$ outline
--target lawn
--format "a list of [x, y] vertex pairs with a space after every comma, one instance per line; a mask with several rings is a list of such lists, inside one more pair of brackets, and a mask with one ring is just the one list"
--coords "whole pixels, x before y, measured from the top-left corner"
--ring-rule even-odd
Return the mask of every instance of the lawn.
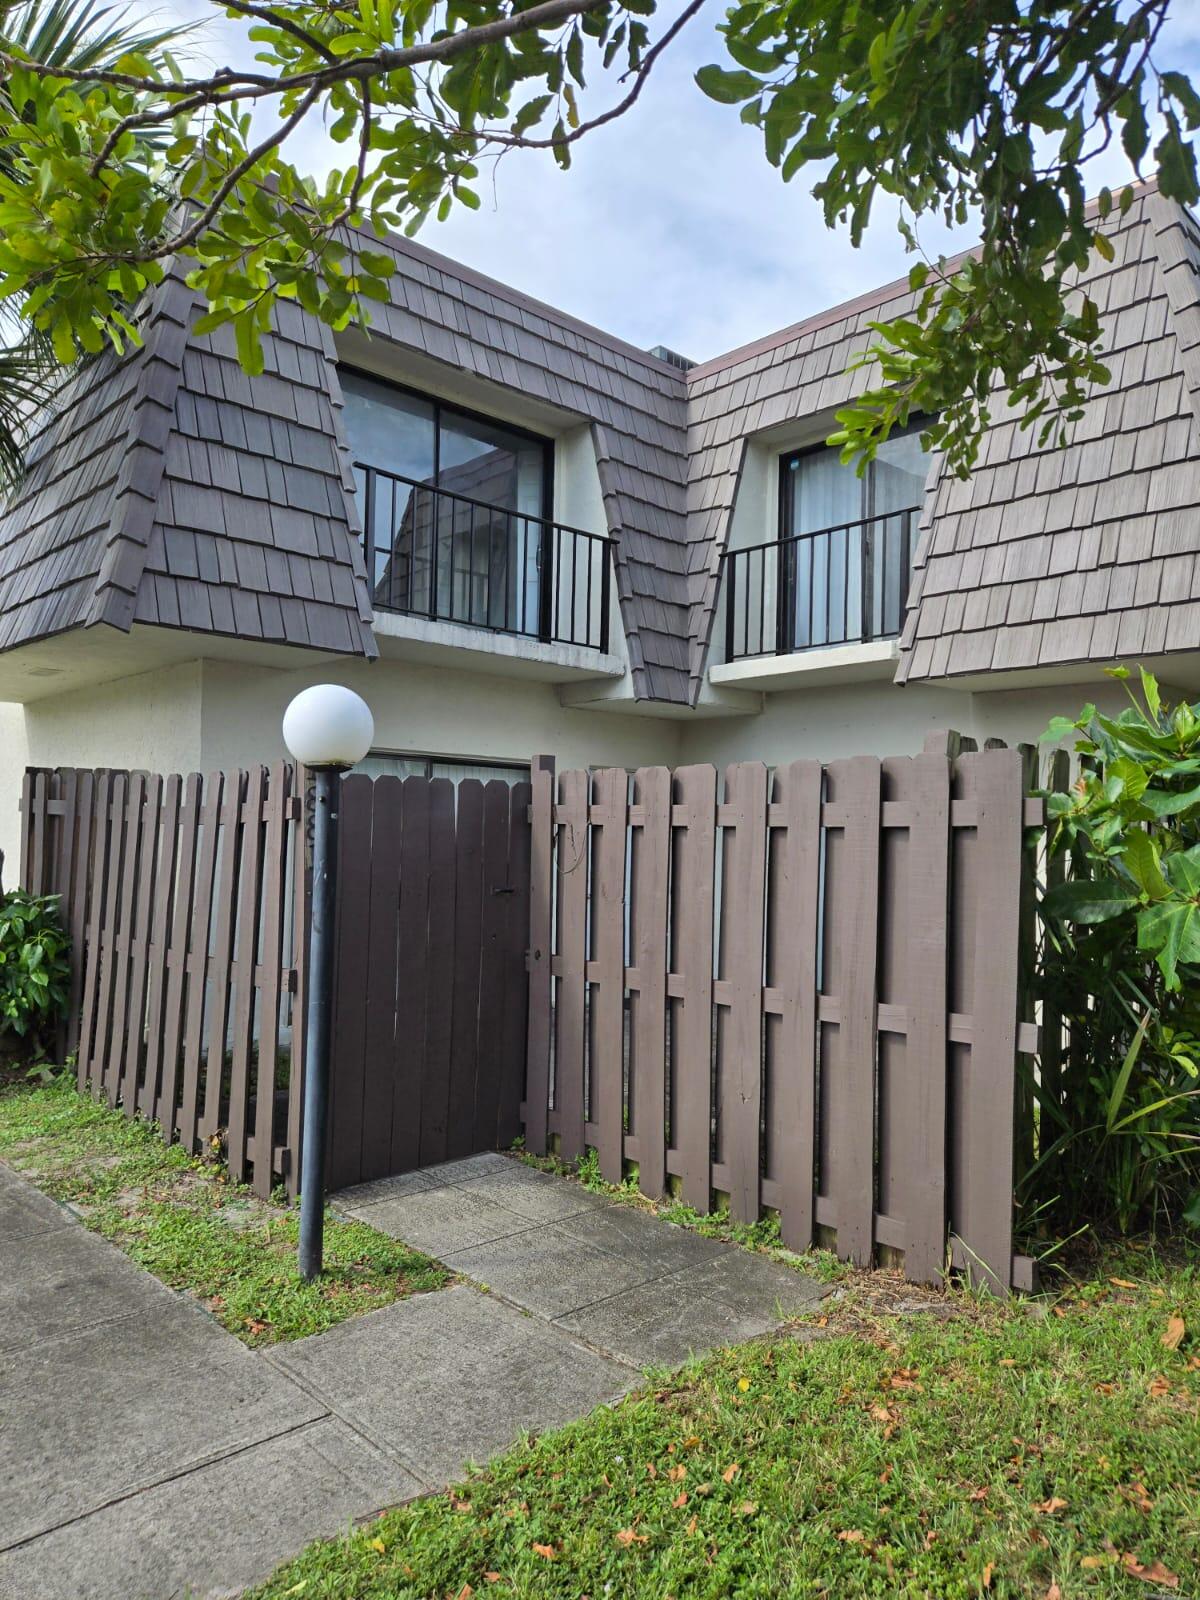
[[567, 1600], [686, 1600], [790, 1596], [1035, 1597], [1200, 1596], [1200, 1339], [1200, 1254], [1126, 1249], [1040, 1300], [1003, 1305], [964, 1296], [925, 1297], [932, 1311], [895, 1314], [905, 1292], [882, 1274], [858, 1276], [834, 1305], [784, 1336], [711, 1356], [572, 1426], [518, 1446], [450, 1491], [387, 1514], [345, 1539], [314, 1545], [253, 1594], [253, 1600], [462, 1600], [492, 1594]]
[[169, 1286], [196, 1296], [228, 1330], [251, 1346], [287, 1340], [323, 1331], [351, 1316], [442, 1285], [450, 1275], [435, 1262], [365, 1224], [325, 1218], [325, 1274], [313, 1284], [301, 1282], [296, 1269], [298, 1212], [284, 1203], [266, 1204], [244, 1187], [231, 1184], [219, 1163], [191, 1158], [178, 1145], [166, 1147], [157, 1128], [80, 1095], [65, 1074], [44, 1082], [20, 1076], [0, 1083], [0, 1158], [58, 1201], [69, 1203], [86, 1227], [103, 1235]]

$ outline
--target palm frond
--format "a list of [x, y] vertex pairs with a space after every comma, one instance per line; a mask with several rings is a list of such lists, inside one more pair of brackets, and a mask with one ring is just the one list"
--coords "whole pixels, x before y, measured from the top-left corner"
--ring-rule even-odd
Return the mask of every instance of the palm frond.
[[100, 3], [96, 0], [52, 0], [48, 6], [35, 0], [5, 0], [0, 5], [0, 37], [41, 63], [51, 66], [68, 66], [77, 71], [112, 68], [122, 56], [133, 52], [160, 61], [164, 47], [193, 30], [186, 25], [154, 31], [141, 31], [129, 8]]

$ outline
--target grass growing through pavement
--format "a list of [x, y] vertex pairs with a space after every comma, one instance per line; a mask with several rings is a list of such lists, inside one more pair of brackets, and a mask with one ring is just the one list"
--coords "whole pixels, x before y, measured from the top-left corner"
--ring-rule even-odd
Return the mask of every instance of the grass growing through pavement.
[[597, 1152], [590, 1148], [574, 1163], [565, 1163], [554, 1155], [539, 1157], [516, 1147], [513, 1158], [534, 1168], [578, 1181], [585, 1188], [709, 1237], [769, 1254], [822, 1283], [833, 1283], [847, 1278], [852, 1270], [831, 1251], [815, 1248], [800, 1254], [786, 1250], [782, 1245], [778, 1213], [768, 1212], [752, 1225], [733, 1221], [726, 1210], [703, 1214], [674, 1196], [652, 1201], [638, 1190], [636, 1175], [617, 1185], [610, 1184], [601, 1177]]
[[387, 1514], [345, 1539], [315, 1545], [276, 1574], [251, 1600], [418, 1600], [511, 1595], [547, 1600], [709, 1600], [796, 1597], [1030, 1597], [1034, 1600], [1200, 1595], [1200, 1282], [1196, 1255], [1167, 1264], [1147, 1250], [1097, 1268], [1091, 1280], [1036, 1305], [954, 1299], [954, 1316], [882, 1316], [870, 1304], [870, 1279], [860, 1279], [807, 1343], [787, 1336], [712, 1355], [617, 1406], [515, 1449], [449, 1492]]
[[407, 1295], [440, 1287], [450, 1276], [441, 1266], [367, 1225], [326, 1218], [324, 1276], [312, 1285], [300, 1281], [296, 1269], [298, 1215], [294, 1208], [262, 1202], [245, 1188], [227, 1183], [222, 1167], [190, 1157], [178, 1145], [166, 1147], [157, 1128], [77, 1094], [72, 1079], [62, 1075], [45, 1082], [21, 1079], [0, 1084], [0, 1157], [55, 1199], [70, 1203], [87, 1227], [103, 1235], [165, 1283], [199, 1298], [227, 1329], [252, 1346], [319, 1333], [350, 1316], [380, 1307]]

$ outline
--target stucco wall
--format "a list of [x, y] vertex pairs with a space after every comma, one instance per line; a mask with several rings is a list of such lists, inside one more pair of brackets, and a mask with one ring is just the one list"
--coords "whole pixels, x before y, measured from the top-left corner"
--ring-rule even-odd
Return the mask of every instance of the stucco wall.
[[25, 711], [24, 706], [0, 701], [0, 848], [5, 858], [3, 881], [7, 887], [16, 884], [20, 837], [19, 803], [23, 773], [27, 762]]
[[202, 752], [205, 769], [275, 759], [283, 753], [279, 730], [282, 714], [291, 697], [310, 682], [334, 680], [347, 684], [361, 694], [375, 715], [377, 750], [523, 762], [541, 751], [554, 754], [561, 765], [677, 763], [682, 725], [665, 719], [563, 708], [553, 684], [384, 660], [374, 663], [321, 663], [303, 672], [250, 672], [225, 663], [207, 662], [204, 667]]
[[1070, 684], [1017, 691], [978, 693], [921, 685], [901, 689], [887, 681], [811, 688], [767, 694], [761, 716], [688, 724], [683, 735], [681, 760], [718, 763], [757, 759], [772, 765], [799, 758], [830, 760], [859, 754], [904, 755], [918, 753], [931, 729], [951, 728], [980, 742], [992, 736], [1011, 744], [1036, 741], [1054, 714], [1076, 714], [1088, 700], [1115, 712], [1128, 702], [1121, 687], [1113, 683]]

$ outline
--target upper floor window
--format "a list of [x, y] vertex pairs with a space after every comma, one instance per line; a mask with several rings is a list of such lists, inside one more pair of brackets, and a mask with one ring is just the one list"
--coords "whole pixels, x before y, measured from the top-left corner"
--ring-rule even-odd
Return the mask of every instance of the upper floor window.
[[729, 551], [724, 558], [727, 659], [800, 650], [895, 636], [902, 625], [928, 460], [921, 448], [918, 423], [886, 440], [861, 476], [825, 444], [781, 456], [779, 518], [776, 538], [758, 545]]
[[551, 497], [552, 442], [350, 370], [341, 373], [345, 425], [353, 457], [374, 603], [381, 608], [536, 636], [541, 631], [545, 532]]

